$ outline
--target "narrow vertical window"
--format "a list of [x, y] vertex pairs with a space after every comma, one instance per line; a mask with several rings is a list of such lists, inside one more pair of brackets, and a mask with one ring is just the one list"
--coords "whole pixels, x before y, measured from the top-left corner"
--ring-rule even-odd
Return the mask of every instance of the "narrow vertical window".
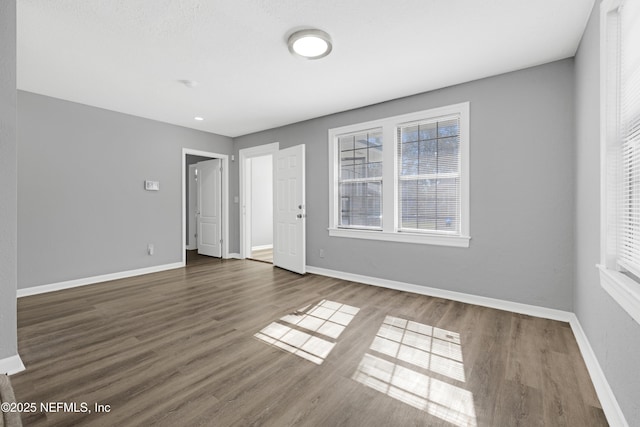
[[339, 227], [358, 228], [381, 229], [382, 225], [382, 152], [383, 146], [381, 129], [338, 136], [339, 154]]
[[619, 263], [622, 268], [640, 278], [640, 5], [636, 2], [626, 1], [622, 7], [619, 32], [620, 36], [619, 43], [620, 52], [619, 61], [619, 91], [620, 106], [619, 139], [621, 146], [622, 174], [620, 205], [619, 212], [620, 216], [619, 233]]
[[600, 6], [601, 50], [601, 161], [601, 262], [599, 266], [601, 287], [640, 324], [640, 3], [636, 0], [603, 0]]
[[458, 115], [431, 121], [407, 124], [397, 127], [397, 144], [399, 199], [399, 231], [423, 231], [449, 233], [460, 233], [460, 121]]

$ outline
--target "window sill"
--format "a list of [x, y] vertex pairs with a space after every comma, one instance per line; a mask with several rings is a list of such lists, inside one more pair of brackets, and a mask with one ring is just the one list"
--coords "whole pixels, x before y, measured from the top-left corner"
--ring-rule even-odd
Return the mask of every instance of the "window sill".
[[426, 234], [410, 233], [403, 232], [401, 233], [393, 233], [378, 231], [348, 229], [328, 228], [329, 236], [334, 237], [341, 237], [362, 239], [375, 240], [421, 244], [469, 248], [470, 237], [466, 236], [453, 236]]
[[600, 281], [601, 285], [609, 294], [636, 322], [640, 324], [640, 284], [622, 273], [609, 269], [602, 265], [597, 265], [600, 271]]

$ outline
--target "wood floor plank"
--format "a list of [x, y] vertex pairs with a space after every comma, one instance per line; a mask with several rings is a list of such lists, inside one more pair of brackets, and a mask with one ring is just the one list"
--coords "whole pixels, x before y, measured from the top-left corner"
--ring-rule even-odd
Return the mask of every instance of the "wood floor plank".
[[140, 425], [183, 426], [459, 426], [603, 426], [607, 424], [569, 324], [310, 274], [300, 276], [258, 261], [214, 259], [190, 254], [185, 268], [23, 298], [18, 301], [19, 350], [28, 370], [11, 377], [17, 399], [22, 402], [84, 402], [111, 405], [108, 413], [42, 412], [22, 414], [25, 426], [136, 426]]
[[495, 425], [508, 426], [538, 426], [542, 427], [546, 425], [543, 415], [543, 396], [541, 390], [525, 385], [517, 375], [513, 382], [509, 380], [505, 381], [496, 400], [496, 418], [499, 422]]
[[519, 384], [523, 384], [538, 390], [541, 389], [542, 365], [542, 356], [541, 349], [545, 348], [540, 335], [536, 333], [537, 329], [534, 319], [528, 316], [519, 315], [514, 316], [510, 339], [510, 350], [508, 354], [506, 379], [515, 381]]

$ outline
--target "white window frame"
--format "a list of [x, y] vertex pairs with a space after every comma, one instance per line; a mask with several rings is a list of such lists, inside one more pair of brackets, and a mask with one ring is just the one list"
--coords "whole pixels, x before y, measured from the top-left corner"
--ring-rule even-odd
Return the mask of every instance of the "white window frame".
[[611, 30], [608, 26], [608, 15], [618, 9], [622, 4], [624, 0], [604, 0], [600, 7], [600, 107], [601, 185], [601, 199], [600, 262], [597, 266], [600, 272], [600, 283], [603, 288], [636, 322], [640, 323], [640, 283], [622, 272], [617, 262], [618, 214], [617, 192], [620, 184], [620, 150], [613, 149], [609, 141], [617, 135], [617, 129], [609, 124], [610, 107], [613, 102], [613, 108], [619, 108], [620, 101], [616, 92], [610, 90], [611, 83], [608, 77], [610, 67], [607, 60], [610, 56], [608, 37]]
[[[329, 162], [329, 236], [410, 243], [460, 247], [468, 248], [470, 240], [469, 223], [469, 118], [470, 102], [457, 104], [366, 122], [329, 129], [328, 134]], [[397, 127], [405, 123], [436, 119], [459, 114], [460, 121], [460, 234], [455, 234], [419, 231], [415, 232], [399, 231], [398, 222], [398, 194]], [[381, 127], [383, 131], [382, 222], [382, 230], [371, 230], [339, 227], [339, 191], [338, 187], [339, 167], [339, 152], [337, 141], [340, 135], [370, 130]]]

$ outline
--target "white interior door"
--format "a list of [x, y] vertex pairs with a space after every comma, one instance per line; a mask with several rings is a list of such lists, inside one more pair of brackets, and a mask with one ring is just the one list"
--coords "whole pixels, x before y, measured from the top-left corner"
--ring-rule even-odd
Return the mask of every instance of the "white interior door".
[[275, 209], [274, 222], [274, 265], [304, 275], [306, 271], [305, 232], [306, 226], [305, 203], [305, 146], [303, 144], [277, 151], [274, 168], [275, 182], [274, 205]]
[[198, 190], [197, 227], [197, 239], [198, 253], [204, 255], [218, 257], [222, 257], [222, 222], [221, 217], [222, 213], [221, 204], [221, 159], [214, 159], [197, 163], [198, 176], [197, 185]]

